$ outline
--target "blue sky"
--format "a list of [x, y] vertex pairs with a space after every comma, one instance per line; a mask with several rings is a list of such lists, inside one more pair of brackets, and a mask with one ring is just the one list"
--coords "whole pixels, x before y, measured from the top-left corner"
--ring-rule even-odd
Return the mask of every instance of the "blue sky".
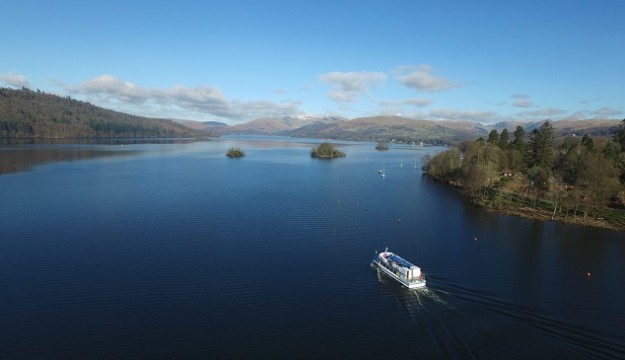
[[489, 123], [505, 120], [539, 121], [544, 119], [625, 118], [625, 1], [615, 0], [490, 1], [400, 0], [370, 1], [236, 1], [42, 1], [20, 0], [0, 3], [0, 86], [31, 88], [88, 101], [104, 107], [139, 115], [223, 122], [234, 124], [264, 117], [299, 116], [341, 116], [349, 118], [379, 115], [399, 115], [417, 119], [462, 120]]

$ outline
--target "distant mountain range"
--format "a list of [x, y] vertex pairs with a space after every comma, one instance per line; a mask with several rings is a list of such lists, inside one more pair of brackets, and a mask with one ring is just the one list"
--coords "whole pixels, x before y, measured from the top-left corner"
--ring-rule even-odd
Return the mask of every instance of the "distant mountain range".
[[[417, 143], [422, 142], [428, 144], [455, 143], [487, 136], [494, 129], [500, 133], [505, 128], [512, 134], [518, 126], [522, 126], [528, 134], [544, 122], [502, 122], [491, 125], [485, 125], [468, 121], [444, 121], [418, 120], [396, 116], [377, 116], [351, 119], [336, 117], [286, 117], [269, 119], [265, 118], [231, 126], [210, 127], [213, 131], [228, 134], [280, 135], [285, 136], [343, 140], [413, 142]], [[613, 135], [620, 124], [620, 120], [562, 120], [552, 122], [557, 137], [588, 135], [592, 137], [608, 137]]]
[[[468, 121], [442, 121], [418, 120], [396, 116], [379, 116], [350, 119], [338, 117], [288, 116], [277, 118], [263, 118], [235, 125], [212, 121], [203, 122], [177, 119], [164, 119], [141, 117], [105, 109], [86, 102], [25, 89], [19, 90], [0, 88], [0, 138], [16, 137], [57, 138], [119, 138], [123, 137], [144, 138], [182, 137], [199, 138], [236, 134], [247, 135], [273, 135], [342, 140], [411, 142], [431, 144], [449, 144], [488, 136], [489, 132], [495, 129], [500, 133], [505, 128], [512, 134], [517, 126], [522, 126], [528, 134], [544, 121], [527, 123], [515, 122], [501, 122], [490, 126]], [[608, 137], [613, 135], [620, 124], [620, 120], [562, 120], [552, 122], [557, 136], [574, 136]]]

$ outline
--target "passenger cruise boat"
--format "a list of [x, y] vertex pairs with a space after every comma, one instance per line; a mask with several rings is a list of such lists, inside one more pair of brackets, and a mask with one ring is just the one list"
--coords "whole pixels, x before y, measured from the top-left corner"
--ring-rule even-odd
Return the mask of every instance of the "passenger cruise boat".
[[391, 252], [389, 252], [387, 247], [384, 252], [379, 253], [372, 261], [371, 265], [376, 267], [389, 276], [410, 289], [422, 287], [426, 285], [425, 276], [421, 273], [421, 269], [417, 266]]

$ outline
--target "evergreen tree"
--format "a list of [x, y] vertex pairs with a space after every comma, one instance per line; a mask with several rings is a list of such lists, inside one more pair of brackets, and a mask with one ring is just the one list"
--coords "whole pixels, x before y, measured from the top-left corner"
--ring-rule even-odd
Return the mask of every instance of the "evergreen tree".
[[498, 145], [502, 150], [506, 150], [508, 148], [509, 142], [509, 133], [507, 129], [505, 128], [504, 128], [501, 133], [499, 137]]
[[517, 127], [513, 134], [514, 138], [512, 142], [512, 147], [517, 150], [523, 153], [525, 149], [525, 139], [526, 133], [523, 127], [519, 126], [517, 126]]
[[593, 152], [594, 152], [594, 144], [593, 139], [586, 134], [585, 134], [582, 139], [581, 143], [588, 151]]
[[527, 161], [528, 169], [537, 166], [549, 170], [553, 167], [554, 153], [554, 128], [548, 120], [541, 125], [539, 129], [533, 129], [528, 146], [528, 156]]
[[487, 142], [494, 144], [498, 144], [499, 140], [499, 135], [496, 129], [493, 129], [489, 134]]

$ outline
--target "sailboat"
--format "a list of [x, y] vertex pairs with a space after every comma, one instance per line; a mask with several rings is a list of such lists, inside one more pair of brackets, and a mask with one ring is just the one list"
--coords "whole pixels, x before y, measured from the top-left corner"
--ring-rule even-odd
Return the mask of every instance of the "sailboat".
[[381, 175], [380, 176], [384, 178], [385, 176], [385, 164], [383, 164], [383, 169], [381, 169], [377, 172]]

